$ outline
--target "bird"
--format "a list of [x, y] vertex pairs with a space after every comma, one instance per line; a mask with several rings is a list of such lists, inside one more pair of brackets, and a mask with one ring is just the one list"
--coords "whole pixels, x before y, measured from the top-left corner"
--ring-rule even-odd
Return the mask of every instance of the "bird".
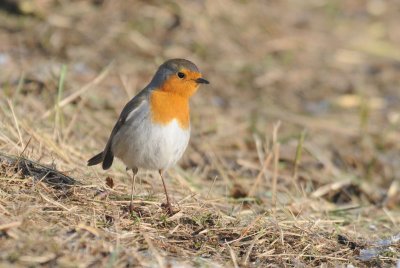
[[87, 166], [93, 166], [101, 163], [104, 170], [108, 169], [112, 166], [114, 157], [119, 158], [126, 166], [127, 170], [132, 170], [132, 183], [130, 209], [133, 205], [134, 181], [139, 169], [152, 170], [158, 171], [162, 181], [166, 199], [166, 208], [168, 213], [174, 213], [172, 208], [164, 178], [164, 172], [175, 165], [182, 156], [188, 145], [190, 137], [190, 113], [189, 100], [197, 91], [201, 84], [209, 84], [209, 81], [204, 78], [196, 65], [191, 61], [184, 59], [170, 59], [161, 64], [148, 85], [143, 89], [126, 104], [113, 128], [103, 151], [88, 159]]

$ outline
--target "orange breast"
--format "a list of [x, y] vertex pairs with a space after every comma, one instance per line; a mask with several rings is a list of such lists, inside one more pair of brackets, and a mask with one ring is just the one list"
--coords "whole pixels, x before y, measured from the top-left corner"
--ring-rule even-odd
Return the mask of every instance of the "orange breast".
[[152, 122], [160, 124], [165, 125], [176, 119], [181, 127], [188, 130], [190, 124], [189, 103], [188, 98], [186, 98], [174, 93], [156, 90], [154, 90], [150, 97], [150, 104], [151, 110]]

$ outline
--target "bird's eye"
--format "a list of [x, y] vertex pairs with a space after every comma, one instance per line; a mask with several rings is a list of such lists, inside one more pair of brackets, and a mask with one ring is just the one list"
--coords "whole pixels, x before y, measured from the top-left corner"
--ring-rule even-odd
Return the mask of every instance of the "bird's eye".
[[183, 79], [186, 75], [182, 72], [178, 72], [177, 75], [179, 78]]

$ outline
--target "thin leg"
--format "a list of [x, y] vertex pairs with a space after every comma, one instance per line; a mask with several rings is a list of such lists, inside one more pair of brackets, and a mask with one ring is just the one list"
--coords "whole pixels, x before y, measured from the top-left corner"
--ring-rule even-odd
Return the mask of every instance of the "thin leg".
[[138, 171], [138, 169], [136, 168], [132, 168], [132, 181], [131, 190], [131, 194], [130, 209], [134, 208], [133, 207], [133, 198], [135, 182], [136, 175]]
[[165, 193], [166, 196], [167, 206], [169, 213], [172, 213], [172, 208], [169, 198], [165, 182], [163, 177], [163, 173], [162, 170], [159, 170], [160, 177], [161, 177]]

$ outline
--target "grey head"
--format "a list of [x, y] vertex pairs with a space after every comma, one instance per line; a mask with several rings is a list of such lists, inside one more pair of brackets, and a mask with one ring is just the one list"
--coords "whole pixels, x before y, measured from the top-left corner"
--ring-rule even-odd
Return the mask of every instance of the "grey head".
[[193, 72], [200, 73], [199, 69], [198, 68], [194, 63], [190, 61], [185, 59], [181, 59], [177, 58], [178, 59], [172, 59], [168, 60], [161, 65], [158, 69], [149, 85], [151, 87], [158, 87], [163, 84], [163, 83], [168, 77], [172, 75], [176, 75], [180, 70], [185, 69]]

